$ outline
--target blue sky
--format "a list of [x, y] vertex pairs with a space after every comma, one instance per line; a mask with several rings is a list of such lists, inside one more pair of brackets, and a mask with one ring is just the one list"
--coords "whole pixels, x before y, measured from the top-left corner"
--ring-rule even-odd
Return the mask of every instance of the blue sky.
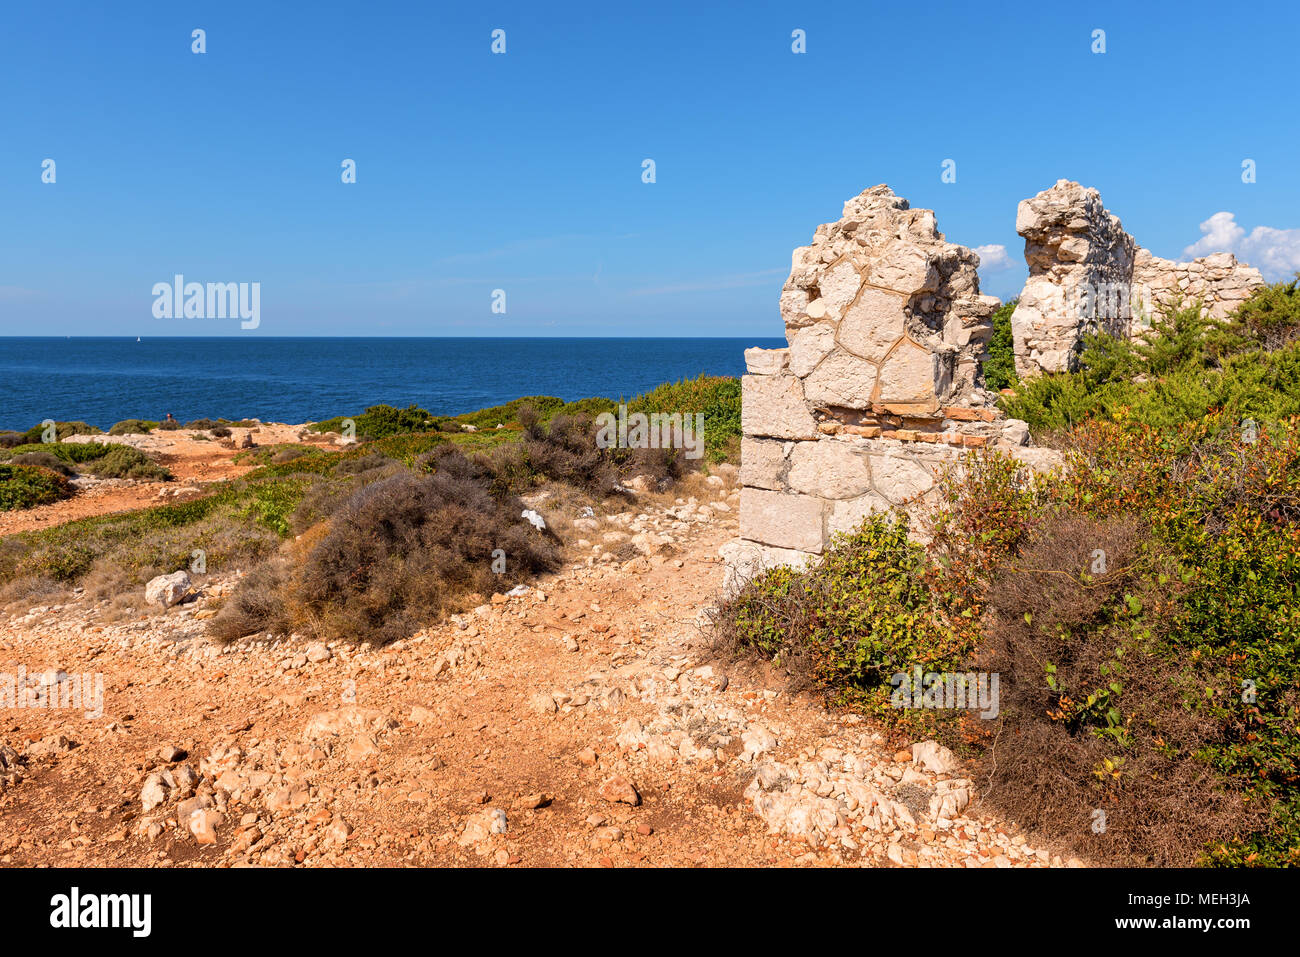
[[[950, 241], [993, 249], [981, 271], [984, 291], [1009, 299], [1025, 275], [1015, 205], [1063, 176], [1094, 187], [1142, 245], [1169, 259], [1229, 247], [1277, 279], [1300, 267], [1300, 143], [1293, 72], [1299, 14], [1294, 3], [1015, 4], [751, 3], [274, 3], [6, 3], [0, 17], [0, 335], [782, 335], [777, 303], [792, 252], [860, 190], [884, 181], [918, 207], [932, 208]], [[154, 318], [152, 286], [179, 272], [194, 282], [261, 282], [261, 326], [245, 332], [232, 320]], [[340, 182], [342, 160], [356, 161], [357, 183]], [[492, 30], [506, 30], [506, 54], [491, 53]], [[792, 30], [806, 30], [807, 53], [792, 53]], [[191, 52], [193, 29], [205, 29], [207, 53]], [[1256, 161], [1257, 182], [1242, 183], [1242, 160]], [[44, 159], [56, 160], [56, 183], [41, 183]], [[491, 312], [493, 289], [506, 291], [506, 313]], [[957, 182], [941, 182], [943, 160], [956, 161]], [[1106, 30], [1106, 53], [1092, 53], [1094, 29]], [[641, 182], [645, 158], [655, 160], [656, 183]]]

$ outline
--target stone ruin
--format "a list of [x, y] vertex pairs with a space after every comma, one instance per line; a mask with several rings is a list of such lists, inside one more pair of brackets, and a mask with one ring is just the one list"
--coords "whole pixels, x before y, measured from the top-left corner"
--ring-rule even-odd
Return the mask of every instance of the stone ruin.
[[[768, 566], [805, 564], [822, 553], [836, 533], [852, 531], [871, 511], [902, 507], [915, 513], [934, 500], [940, 479], [969, 449], [992, 447], [1006, 451], [1032, 469], [1047, 469], [1060, 460], [1055, 452], [1033, 447], [1026, 423], [1004, 417], [983, 385], [982, 368], [999, 299], [979, 294], [977, 253], [943, 239], [932, 211], [915, 209], [881, 184], [846, 202], [840, 221], [818, 227], [811, 245], [796, 249], [780, 301], [788, 348], [745, 350], [747, 373], [742, 379], [740, 538], [723, 546], [730, 590]], [[1135, 334], [1130, 297], [1112, 319], [1097, 297], [1118, 295], [1140, 284], [1149, 304], [1201, 298], [1210, 314], [1220, 318], [1263, 282], [1261, 275], [1226, 253], [1182, 264], [1159, 259], [1137, 246], [1093, 190], [1065, 180], [1019, 205], [1016, 229], [1025, 237], [1030, 276], [1012, 321], [1019, 375], [1068, 369], [1085, 333], [1103, 324], [1117, 334]]]
[[1025, 423], [1004, 418], [982, 386], [981, 369], [999, 300], [979, 293], [976, 253], [945, 241], [930, 210], [915, 210], [886, 186], [877, 186], [846, 202], [840, 221], [818, 227], [811, 245], [796, 249], [780, 302], [789, 348], [745, 350], [747, 373], [742, 379], [742, 419], [740, 539], [722, 548], [735, 582], [776, 564], [803, 564], [823, 551], [835, 533], [851, 531], [871, 511], [915, 504], [931, 499], [943, 470], [959, 461], [964, 450], [996, 445], [1035, 460]]
[[1086, 333], [1104, 330], [1119, 336], [1134, 336], [1166, 307], [1200, 301], [1205, 315], [1221, 320], [1264, 282], [1260, 273], [1225, 252], [1183, 263], [1159, 258], [1137, 245], [1116, 216], [1104, 208], [1098, 191], [1064, 179], [1018, 205], [1016, 231], [1025, 238], [1025, 256], [1030, 273], [1012, 317], [1016, 371], [1021, 378], [1074, 369]]

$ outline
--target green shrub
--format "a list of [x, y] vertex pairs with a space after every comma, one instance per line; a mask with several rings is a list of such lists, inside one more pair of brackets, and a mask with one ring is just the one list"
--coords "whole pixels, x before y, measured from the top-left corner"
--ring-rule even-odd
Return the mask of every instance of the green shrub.
[[[15, 464], [45, 464], [68, 475], [75, 470], [103, 478], [125, 478], [147, 481], [169, 481], [173, 477], [169, 471], [156, 463], [146, 454], [130, 446], [120, 443], [59, 443], [26, 444], [0, 453], [0, 458]], [[57, 466], [46, 460], [64, 464]]]
[[68, 477], [73, 475], [74, 471], [66, 460], [43, 450], [41, 451], [30, 451], [14, 455], [6, 459], [9, 465], [38, 466]]
[[153, 429], [158, 427], [159, 422], [137, 419], [127, 419], [114, 424], [110, 429], [108, 434], [114, 436], [133, 434], [147, 434]]
[[167, 469], [159, 465], [138, 449], [122, 444], [110, 444], [101, 447], [106, 450], [101, 456], [88, 459], [84, 463], [84, 470], [101, 478], [118, 478], [145, 481], [170, 481], [174, 477]]
[[413, 466], [418, 457], [448, 442], [448, 438], [444, 433], [427, 432], [393, 436], [367, 443], [363, 447], [353, 450], [349, 455], [377, 454], [400, 461], [408, 466]]
[[[389, 405], [382, 404], [368, 407], [364, 413], [353, 418], [357, 439], [377, 439], [407, 433], [427, 431], [435, 427], [435, 417], [426, 410], [412, 404], [405, 409], [398, 409]], [[312, 424], [311, 429], [318, 432], [343, 432], [345, 417], [336, 417]]]
[[633, 399], [627, 404], [629, 414], [636, 412], [692, 415], [703, 414], [705, 462], [739, 461], [739, 446], [741, 434], [741, 394], [740, 381], [734, 378], [702, 375], [696, 378], [663, 385]]
[[[1291, 419], [1246, 433], [1235, 419], [1216, 414], [1175, 426], [1093, 420], [1071, 431], [1065, 467], [1031, 481], [1014, 463], [995, 454], [971, 457], [945, 484], [923, 548], [907, 544], [899, 526], [873, 516], [857, 534], [840, 540], [807, 571], [772, 570], [720, 608], [718, 628], [733, 645], [793, 664], [797, 678], [890, 724], [908, 723], [974, 752], [991, 807], [1101, 862], [1155, 864], [1300, 864], [1300, 539], [1300, 420]], [[941, 672], [994, 671], [1001, 679], [1001, 713], [989, 722], [946, 712], [899, 715], [880, 682], [886, 671], [911, 664]], [[1095, 834], [1088, 825], [1093, 808], [1107, 809], [1107, 831]]]
[[1300, 334], [1300, 273], [1296, 279], [1285, 283], [1273, 284], [1255, 292], [1234, 314], [1230, 332], [1267, 350], [1274, 350], [1294, 342]]
[[927, 584], [925, 550], [909, 541], [906, 518], [875, 512], [853, 534], [837, 536], [832, 547], [805, 571], [797, 572], [787, 567], [772, 568], [747, 585], [724, 606], [715, 623], [721, 627], [720, 639], [734, 649], [756, 653], [791, 669], [797, 687], [815, 687], [839, 703], [864, 708], [894, 724], [909, 714], [890, 707], [891, 677], [920, 663], [928, 670], [948, 670], [960, 660], [960, 638], [942, 616]]
[[1019, 383], [1015, 370], [1013, 337], [1011, 323], [1011, 316], [1019, 302], [1017, 297], [1001, 306], [992, 315], [993, 331], [988, 348], [988, 355], [983, 364], [985, 388], [994, 391], [1015, 386]]
[[107, 453], [109, 446], [95, 442], [77, 443], [28, 443], [0, 452], [0, 457], [9, 460], [16, 456], [28, 454], [48, 454], [70, 464], [79, 464], [101, 457]]
[[[85, 434], [101, 434], [101, 430], [84, 422], [79, 421], [55, 422], [56, 440], [61, 441], [72, 435]], [[30, 428], [24, 435], [26, 443], [40, 443], [44, 442], [45, 427], [39, 423]]]
[[36, 466], [0, 464], [0, 510], [26, 509], [50, 503], [72, 495], [72, 488], [66, 478], [57, 472]]
[[563, 409], [566, 404], [563, 400], [553, 396], [530, 396], [519, 398], [505, 404], [480, 410], [457, 416], [456, 419], [459, 423], [472, 425], [481, 430], [494, 430], [498, 424], [518, 430], [519, 426], [518, 414], [520, 409], [527, 407], [533, 410], [542, 422], [546, 422]]
[[1223, 324], [1202, 317], [1198, 304], [1166, 310], [1141, 341], [1097, 335], [1086, 338], [1077, 372], [1040, 376], [1018, 385], [1015, 396], [1001, 402], [1005, 411], [1041, 433], [1068, 429], [1094, 418], [1131, 422], [1172, 430], [1218, 412], [1238, 421], [1275, 422], [1300, 413], [1300, 295], [1294, 282], [1261, 288]]
[[305, 478], [290, 479], [281, 478], [274, 481], [261, 482], [252, 486], [250, 495], [239, 515], [286, 538], [290, 533], [289, 519], [302, 500], [310, 482]]

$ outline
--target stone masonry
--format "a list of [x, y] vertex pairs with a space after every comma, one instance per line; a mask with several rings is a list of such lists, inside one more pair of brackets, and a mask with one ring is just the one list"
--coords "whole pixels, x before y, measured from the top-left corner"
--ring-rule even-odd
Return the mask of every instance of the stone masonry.
[[1030, 272], [1012, 319], [1016, 369], [1021, 378], [1073, 369], [1085, 334], [1103, 330], [1122, 337], [1140, 334], [1142, 324], [1154, 320], [1165, 307], [1200, 301], [1205, 314], [1221, 320], [1265, 281], [1257, 270], [1240, 263], [1231, 254], [1221, 253], [1184, 263], [1161, 259], [1137, 245], [1116, 216], [1104, 208], [1098, 191], [1064, 179], [1018, 205], [1016, 231], [1025, 238], [1025, 257]]
[[768, 566], [804, 563], [823, 552], [835, 533], [852, 530], [873, 510], [916, 506], [932, 498], [941, 475], [969, 449], [992, 446], [1010, 449], [1032, 465], [1045, 465], [1051, 454], [1026, 447], [1030, 438], [1025, 423], [1003, 418], [982, 386], [981, 366], [992, 330], [991, 316], [1000, 301], [979, 293], [976, 253], [945, 241], [930, 210], [915, 210], [883, 184], [846, 202], [840, 221], [817, 228], [811, 245], [796, 249], [780, 301], [789, 348], [745, 350], [747, 373], [742, 380], [742, 441], [740, 539], [723, 547], [732, 586]]

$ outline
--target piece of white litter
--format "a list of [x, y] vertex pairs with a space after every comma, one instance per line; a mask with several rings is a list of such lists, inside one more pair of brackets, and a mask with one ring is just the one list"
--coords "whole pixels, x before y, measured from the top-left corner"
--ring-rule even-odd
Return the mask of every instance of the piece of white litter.
[[534, 510], [530, 509], [524, 509], [521, 514], [521, 518], [526, 520], [539, 530], [546, 530], [546, 523], [540, 514]]

